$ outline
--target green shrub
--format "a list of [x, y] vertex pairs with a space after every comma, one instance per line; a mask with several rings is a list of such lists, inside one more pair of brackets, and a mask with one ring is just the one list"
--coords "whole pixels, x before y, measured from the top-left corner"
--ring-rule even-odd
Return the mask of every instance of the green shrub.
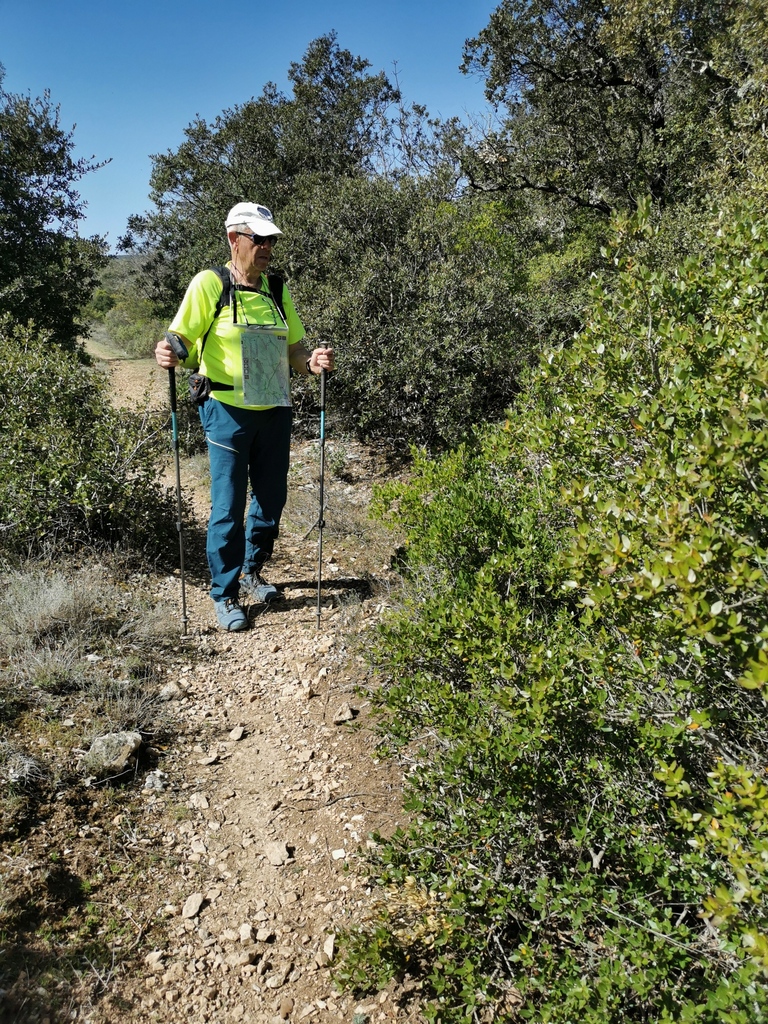
[[[706, 255], [689, 259], [674, 273], [655, 273], [617, 253], [617, 286], [609, 293], [597, 286], [588, 325], [571, 347], [544, 358], [526, 395], [502, 426], [479, 431], [474, 442], [437, 462], [417, 459], [415, 481], [383, 492], [378, 509], [405, 530], [409, 598], [380, 632], [373, 658], [386, 682], [375, 695], [386, 735], [414, 761], [408, 796], [415, 824], [382, 846], [375, 869], [384, 895], [372, 922], [349, 934], [338, 980], [362, 988], [369, 963], [377, 981], [405, 968], [424, 979], [426, 1019], [439, 1022], [512, 1021], [607, 1024], [629, 1021], [759, 1021], [768, 1018], [768, 850], [764, 687], [768, 679], [768, 488], [768, 330], [764, 319], [768, 246], [764, 222], [749, 210], [735, 223], [721, 223]], [[620, 229], [624, 235], [649, 230], [643, 212]], [[422, 914], [402, 924], [416, 891]]]
[[[329, 382], [328, 405], [346, 433], [406, 449], [409, 441], [437, 449], [454, 445], [476, 421], [501, 416], [518, 389], [520, 372], [539, 351], [521, 306], [520, 294], [526, 284], [520, 239], [508, 226], [516, 213], [499, 203], [450, 200], [453, 177], [436, 173], [433, 177], [392, 182], [362, 178], [335, 183], [329, 192], [327, 178], [319, 181], [314, 202], [297, 205], [291, 212], [295, 242], [290, 241], [292, 223], [288, 217], [285, 262], [291, 273], [290, 288], [313, 336], [334, 342], [338, 372]], [[297, 379], [294, 389], [300, 418], [311, 386]], [[315, 259], [318, 251], [326, 253], [322, 262]]]
[[0, 548], [7, 555], [29, 554], [58, 547], [73, 548], [82, 545], [136, 548], [155, 555], [168, 550], [176, 535], [173, 495], [158, 481], [168, 455], [168, 438], [141, 413], [119, 413], [109, 405], [103, 376], [84, 367], [74, 355], [53, 348], [32, 327], [11, 329], [7, 321], [0, 322], [0, 354], [5, 370], [0, 383], [0, 429], [5, 456], [0, 467]]
[[91, 319], [103, 322], [107, 313], [112, 309], [115, 304], [114, 296], [106, 289], [100, 286], [96, 288], [92, 297], [85, 310], [86, 315]]
[[152, 355], [158, 339], [162, 335], [166, 325], [154, 315], [149, 301], [133, 293], [126, 293], [119, 295], [103, 317], [110, 339], [132, 356], [141, 358]]

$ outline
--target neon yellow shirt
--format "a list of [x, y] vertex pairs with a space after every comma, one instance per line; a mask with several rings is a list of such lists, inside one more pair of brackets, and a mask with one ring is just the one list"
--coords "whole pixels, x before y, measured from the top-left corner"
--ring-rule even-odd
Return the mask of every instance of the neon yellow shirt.
[[[242, 373], [239, 328], [234, 326], [232, 303], [224, 307], [214, 322], [213, 317], [222, 289], [221, 280], [215, 272], [209, 269], [200, 272], [192, 279], [169, 329], [189, 340], [189, 355], [183, 364], [186, 368], [197, 369], [216, 383], [232, 385]], [[262, 275], [260, 286], [252, 289], [241, 286], [232, 289], [232, 299], [236, 300], [237, 324], [283, 325], [279, 311], [271, 297], [266, 275]], [[305, 336], [305, 329], [295, 309], [287, 287], [283, 287], [283, 297], [288, 348], [300, 342]], [[239, 390], [213, 391], [212, 397], [227, 404], [245, 408], [261, 409], [271, 407], [246, 405]], [[211, 326], [200, 358], [202, 338]]]

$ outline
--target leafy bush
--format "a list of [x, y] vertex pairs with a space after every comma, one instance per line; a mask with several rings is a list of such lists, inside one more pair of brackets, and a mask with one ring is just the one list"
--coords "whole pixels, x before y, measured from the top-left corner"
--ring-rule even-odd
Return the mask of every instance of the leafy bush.
[[169, 549], [176, 534], [173, 495], [158, 481], [168, 455], [166, 435], [150, 422], [148, 415], [119, 413], [109, 405], [103, 376], [84, 367], [73, 354], [51, 349], [46, 336], [36, 334], [33, 327], [11, 328], [7, 320], [0, 322], [0, 354], [5, 369], [0, 386], [0, 430], [6, 455], [0, 467], [0, 548], [7, 555], [27, 554], [55, 548], [73, 548], [83, 545], [135, 548], [157, 555]]
[[113, 341], [131, 355], [137, 357], [146, 357], [152, 355], [158, 338], [162, 336], [165, 325], [154, 313], [150, 301], [138, 295], [125, 292], [116, 298], [115, 302], [105, 315], [104, 321], [109, 334]]
[[141, 275], [145, 260], [139, 256], [114, 256], [109, 258], [99, 275], [99, 284], [83, 314], [91, 320], [102, 324], [114, 346], [134, 357], [150, 356], [166, 325], [157, 315], [151, 303], [144, 293]]
[[[520, 310], [519, 294], [526, 284], [519, 237], [507, 227], [512, 213], [501, 204], [452, 200], [453, 179], [447, 171], [424, 179], [396, 181], [357, 179], [335, 183], [331, 193], [325, 180], [318, 183], [313, 202], [298, 204], [286, 218], [288, 232], [293, 222], [296, 242], [287, 241], [285, 257], [295, 283], [290, 286], [314, 336], [334, 341], [339, 372], [329, 385], [329, 400], [345, 430], [359, 437], [393, 443], [405, 450], [409, 441], [438, 449], [453, 445], [476, 422], [501, 416], [518, 389], [520, 372], [531, 362], [535, 342]], [[316, 260], [317, 251], [325, 252], [323, 261]]]
[[115, 303], [114, 297], [108, 290], [99, 285], [95, 290], [93, 295], [86, 308], [85, 312], [87, 316], [95, 320], [103, 322], [106, 315], [113, 307]]
[[[763, 693], [768, 677], [768, 488], [768, 332], [763, 314], [768, 280], [765, 222], [749, 210], [734, 223], [721, 222], [707, 254], [687, 260], [675, 273], [656, 273], [617, 252], [618, 284], [610, 294], [597, 285], [588, 326], [571, 346], [543, 359], [526, 395], [502, 426], [479, 431], [474, 442], [435, 463], [421, 456], [413, 483], [390, 487], [379, 498], [379, 510], [405, 530], [410, 599], [381, 630], [373, 657], [387, 682], [376, 695], [385, 732], [413, 761], [409, 801], [415, 824], [381, 846], [376, 868], [383, 895], [371, 922], [347, 936], [347, 954], [337, 977], [355, 988], [404, 969], [423, 977], [427, 1020], [449, 1022], [532, 1020], [537, 1022], [758, 1021], [768, 1018], [768, 869], [765, 707]], [[643, 212], [620, 228], [620, 239], [649, 230]]]

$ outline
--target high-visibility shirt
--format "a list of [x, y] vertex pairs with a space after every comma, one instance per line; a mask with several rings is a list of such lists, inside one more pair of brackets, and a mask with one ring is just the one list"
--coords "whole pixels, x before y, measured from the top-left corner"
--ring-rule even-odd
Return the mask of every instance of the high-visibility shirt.
[[[305, 336], [305, 329], [296, 311], [287, 287], [283, 288], [284, 321], [270, 293], [267, 278], [264, 274], [258, 287], [232, 286], [230, 304], [223, 307], [217, 318], [213, 319], [217, 304], [222, 292], [222, 283], [215, 271], [207, 269], [200, 272], [192, 279], [169, 329], [188, 340], [189, 357], [182, 364], [187, 368], [198, 369], [215, 383], [231, 385], [242, 378], [241, 332], [239, 324], [287, 327], [286, 344], [288, 348], [300, 342]], [[241, 389], [214, 391], [213, 397], [225, 403], [245, 408], [264, 409], [272, 406], [245, 404]], [[233, 315], [232, 302], [236, 302], [236, 324]], [[209, 331], [201, 354], [202, 338]]]

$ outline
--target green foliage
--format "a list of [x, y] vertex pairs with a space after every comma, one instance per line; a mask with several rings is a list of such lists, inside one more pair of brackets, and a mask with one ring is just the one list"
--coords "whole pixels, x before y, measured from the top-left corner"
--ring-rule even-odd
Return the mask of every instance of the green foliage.
[[176, 533], [173, 495], [158, 482], [167, 454], [167, 438], [159, 426], [153, 426], [147, 415], [119, 413], [109, 405], [104, 377], [83, 367], [75, 355], [52, 348], [48, 335], [35, 333], [33, 328], [11, 327], [7, 319], [0, 322], [0, 358], [5, 369], [0, 386], [0, 430], [6, 455], [0, 468], [0, 549], [8, 556], [83, 545], [137, 548], [156, 555], [169, 548]]
[[[0, 88], [0, 292], [4, 312], [20, 325], [32, 319], [54, 343], [72, 351], [86, 328], [81, 312], [95, 287], [97, 270], [104, 258], [105, 244], [101, 237], [83, 238], [77, 236], [77, 226], [83, 215], [84, 206], [74, 186], [84, 175], [103, 165], [72, 157], [73, 133], [62, 130], [59, 120], [59, 108], [52, 105], [48, 93], [37, 99], [9, 93]], [[0, 64], [0, 87], [4, 72]]]
[[[564, 198], [574, 205], [603, 214], [633, 208], [637, 195], [650, 195], [656, 204], [663, 206], [685, 199], [692, 182], [713, 162], [717, 130], [730, 124], [731, 111], [741, 101], [740, 88], [759, 64], [743, 50], [734, 31], [737, 8], [706, 0], [660, 7], [646, 3], [606, 4], [593, 0], [554, 4], [546, 0], [502, 0], [485, 29], [465, 46], [463, 70], [485, 74], [488, 97], [506, 106], [507, 120], [464, 153], [466, 169], [474, 183], [486, 187], [535, 192]], [[731, 61], [714, 59], [726, 48]]]
[[114, 305], [114, 299], [106, 289], [102, 287], [97, 287], [86, 309], [86, 314], [93, 319], [103, 321], [105, 316]]
[[[651, 196], [655, 217], [672, 208], [666, 229], [641, 246], [669, 270], [685, 251], [696, 252], [704, 198], [714, 181], [721, 196], [733, 190], [736, 167], [742, 184], [759, 172], [764, 111], [762, 0], [737, 8], [702, 2], [657, 10], [648, 4], [526, 4], [504, 0], [477, 38], [466, 43], [464, 69], [485, 74], [488, 94], [505, 111], [503, 120], [478, 142], [456, 122], [439, 125], [419, 105], [406, 112], [398, 92], [383, 74], [371, 74], [368, 62], [339, 47], [334, 33], [315, 39], [289, 71], [290, 95], [267, 83], [259, 97], [224, 111], [214, 122], [194, 121], [179, 149], [154, 156], [150, 212], [134, 218], [124, 244], [144, 253], [143, 282], [131, 300], [123, 298], [106, 314], [117, 337], [150, 347], [162, 318], [170, 318], [192, 274], [228, 258], [222, 223], [229, 206], [247, 195], [271, 206], [285, 234], [276, 250], [276, 268], [285, 273], [312, 339], [332, 340], [339, 353], [339, 372], [331, 384], [335, 413], [344, 432], [405, 448], [414, 442], [435, 450], [454, 443], [478, 422], [498, 419], [518, 391], [521, 373], [545, 347], [562, 343], [580, 329], [591, 273], [606, 271], [600, 253], [612, 211], [632, 209], [639, 194]], [[314, 388], [301, 380], [294, 383], [299, 423], [314, 400]]]
[[[758, 305], [766, 289], [760, 222], [747, 217], [736, 229], [723, 224], [729, 243], [716, 250], [710, 262], [690, 261], [672, 278], [640, 267], [623, 274], [615, 294], [597, 292], [593, 318], [583, 335], [582, 346], [591, 346], [589, 359], [581, 355], [578, 374], [588, 373], [592, 392], [601, 399], [601, 417], [594, 430], [576, 440], [590, 448], [593, 462], [566, 493], [575, 516], [578, 539], [570, 556], [576, 585], [584, 589], [585, 620], [600, 619], [604, 600], [616, 622], [643, 614], [664, 649], [674, 635], [679, 659], [708, 665], [722, 661], [716, 650], [722, 647], [731, 677], [756, 686], [768, 680], [757, 664], [768, 636], [760, 611], [768, 507], [765, 502], [766, 460], [766, 330]], [[571, 446], [575, 438], [563, 427], [562, 444]], [[612, 345], [605, 342], [609, 324], [615, 334]]]
[[117, 297], [114, 303], [106, 313], [104, 320], [110, 339], [130, 355], [138, 357], [146, 357], [152, 355], [158, 340], [163, 334], [165, 323], [156, 316], [153, 305], [149, 300], [134, 292], [127, 292]]
[[684, 262], [675, 273], [655, 272], [626, 253], [649, 228], [647, 210], [619, 227], [614, 290], [596, 286], [587, 326], [570, 347], [551, 352], [503, 426], [480, 430], [474, 440], [436, 462], [418, 456], [413, 483], [389, 487], [378, 499], [378, 511], [405, 531], [409, 600], [381, 629], [373, 658], [386, 682], [376, 696], [385, 734], [413, 760], [408, 796], [415, 823], [381, 847], [376, 869], [383, 897], [372, 922], [350, 937], [339, 979], [361, 988], [370, 956], [377, 979], [405, 968], [421, 976], [427, 995], [425, 1017], [443, 1024], [486, 1020], [567, 1022], [758, 1021], [768, 1018], [768, 892], [765, 688], [768, 677], [767, 591], [768, 341], [763, 307], [768, 283], [765, 221], [750, 211], [714, 226], [708, 252]]
[[144, 259], [136, 255], [125, 255], [110, 258], [99, 274], [99, 285], [85, 311], [85, 315], [92, 320], [102, 323], [114, 345], [131, 356], [142, 358], [152, 355], [156, 344], [166, 325], [157, 315], [154, 305], [146, 295], [146, 282], [142, 275]]
[[[505, 229], [510, 212], [501, 204], [450, 201], [453, 178], [448, 172], [425, 179], [398, 181], [352, 179], [324, 189], [312, 221], [296, 228], [297, 241], [287, 247], [296, 271], [295, 297], [316, 337], [333, 339], [339, 372], [330, 382], [328, 402], [345, 428], [361, 437], [386, 441], [407, 448], [407, 439], [435, 448], [453, 444], [478, 419], [500, 417], [516, 392], [520, 371], [530, 361], [536, 338], [520, 314], [517, 296], [526, 286], [518, 237]], [[320, 262], [313, 255], [323, 247], [327, 256]]]
[[[458, 196], [456, 171], [447, 155], [439, 159], [425, 110], [388, 112], [399, 98], [384, 76], [367, 74], [367, 63], [339, 48], [332, 35], [312, 42], [302, 63], [291, 65], [292, 99], [267, 86], [261, 97], [222, 115], [212, 126], [198, 121], [188, 129], [188, 139], [176, 152], [155, 158], [152, 195], [157, 211], [133, 222], [134, 237], [147, 251], [144, 273], [146, 293], [158, 299], [157, 307], [170, 316], [188, 280], [201, 267], [226, 260], [222, 224], [229, 205], [252, 192], [252, 180], [259, 180], [259, 199], [272, 207], [284, 235], [275, 251], [276, 268], [284, 272], [311, 339], [331, 340], [337, 349], [339, 371], [330, 385], [335, 419], [347, 433], [400, 445], [416, 442], [435, 448], [451, 444], [479, 419], [500, 417], [516, 392], [520, 372], [550, 333], [554, 315], [540, 313], [553, 293], [542, 286], [543, 262], [530, 284], [525, 273], [524, 245], [529, 238], [516, 220], [517, 210], [492, 200]], [[298, 380], [293, 383], [299, 420], [313, 400], [317, 388]], [[569, 281], [584, 268], [578, 242], [573, 239], [573, 251]], [[557, 325], [573, 331], [572, 306]], [[123, 313], [119, 305], [106, 316], [110, 325]], [[561, 264], [548, 274], [562, 285]]]

